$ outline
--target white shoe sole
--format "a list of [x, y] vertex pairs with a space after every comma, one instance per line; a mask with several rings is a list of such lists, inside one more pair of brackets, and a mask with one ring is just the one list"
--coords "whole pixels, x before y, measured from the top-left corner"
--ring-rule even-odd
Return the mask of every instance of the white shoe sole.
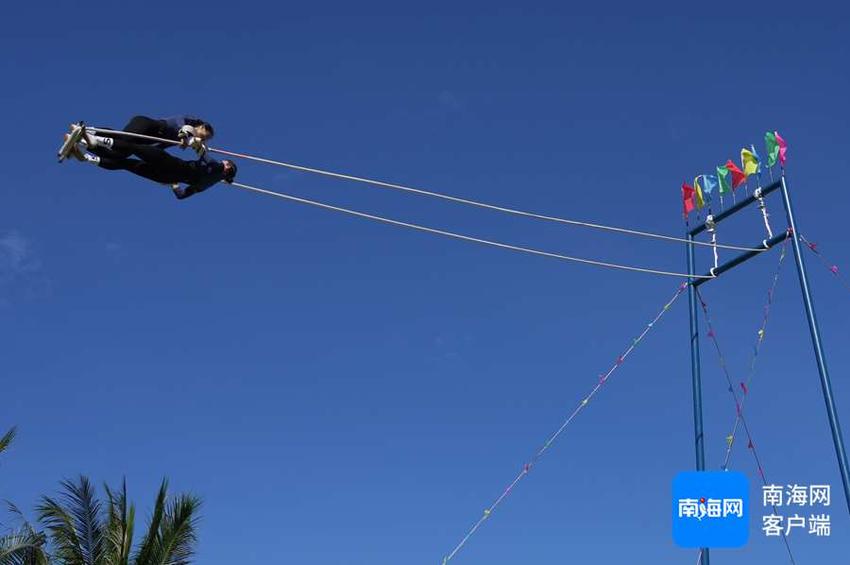
[[70, 131], [59, 150], [57, 154], [60, 163], [69, 157], [74, 150], [75, 146], [79, 143], [84, 133], [84, 127], [76, 124], [73, 124]]

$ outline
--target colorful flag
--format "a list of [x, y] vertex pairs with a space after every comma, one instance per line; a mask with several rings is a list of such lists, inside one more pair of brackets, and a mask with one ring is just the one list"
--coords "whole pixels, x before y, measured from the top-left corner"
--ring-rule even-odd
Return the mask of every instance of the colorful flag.
[[759, 171], [759, 162], [757, 156], [750, 149], [743, 148], [741, 151], [741, 164], [745, 177], [755, 174]]
[[750, 149], [758, 164], [758, 167], [756, 172], [759, 174], [761, 173], [761, 164], [762, 162], [760, 156], [757, 152], [754, 146], [754, 145], [751, 144], [751, 148]]
[[719, 185], [719, 193], [721, 197], [725, 194], [727, 194], [731, 191], [731, 187], [729, 181], [729, 170], [725, 166], [721, 165], [721, 166], [716, 167], [717, 177]]
[[694, 192], [694, 203], [697, 210], [699, 210], [703, 208], [705, 204], [705, 200], [703, 194], [702, 188], [700, 184], [700, 176], [695, 177], [693, 186]]
[[774, 135], [779, 148], [779, 159], [780, 163], [784, 166], [786, 159], [787, 145], [784, 139], [779, 135], [778, 131], [774, 131]]
[[768, 167], [772, 167], [776, 164], [779, 154], [780, 149], [777, 141], [775, 132], [765, 132], [765, 143], [767, 156], [768, 162], [767, 160]]
[[687, 218], [688, 214], [694, 210], [694, 188], [690, 186], [683, 182], [681, 189], [682, 190], [683, 208], [683, 215]]
[[703, 183], [702, 187], [703, 193], [707, 202], [710, 202], [712, 199], [712, 194], [714, 190], [718, 185], [718, 178], [713, 175], [702, 175]]
[[740, 169], [730, 160], [728, 160], [725, 166], [727, 170], [731, 173], [732, 179], [732, 188], [735, 189], [739, 186], [745, 182], [747, 177], [745, 173]]

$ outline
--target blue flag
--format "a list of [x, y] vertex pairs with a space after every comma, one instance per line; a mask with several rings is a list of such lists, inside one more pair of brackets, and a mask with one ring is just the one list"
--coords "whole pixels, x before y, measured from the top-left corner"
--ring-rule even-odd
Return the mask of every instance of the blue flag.
[[718, 178], [714, 175], [703, 175], [703, 192], [706, 197], [707, 202], [711, 200], [712, 193], [714, 189], [718, 186]]

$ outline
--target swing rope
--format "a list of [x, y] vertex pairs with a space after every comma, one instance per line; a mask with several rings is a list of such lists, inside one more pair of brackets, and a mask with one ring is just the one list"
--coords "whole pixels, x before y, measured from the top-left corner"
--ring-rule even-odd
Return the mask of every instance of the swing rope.
[[[570, 219], [507, 207], [389, 182], [320, 169], [228, 150], [209, 147], [209, 152], [318, 175], [372, 185], [471, 206], [508, 214], [540, 220], [634, 236], [701, 246], [711, 246], [710, 243], [694, 241], [684, 238], [615, 226]], [[105, 128], [85, 126], [85, 130], [95, 133], [130, 137], [174, 145], [183, 145], [179, 141]], [[764, 249], [732, 245], [719, 245], [723, 248], [742, 251], [762, 251]]]
[[700, 279], [711, 279], [715, 277], [708, 275], [690, 275], [683, 273], [652, 269], [571, 256], [481, 238], [384, 217], [337, 206], [284, 193], [272, 191], [267, 189], [237, 182], [232, 182], [231, 186], [260, 194], [279, 198], [328, 210], [342, 213], [378, 222], [432, 234], [533, 255], [541, 256], [565, 261], [574, 262], [600, 267], [672, 277]]

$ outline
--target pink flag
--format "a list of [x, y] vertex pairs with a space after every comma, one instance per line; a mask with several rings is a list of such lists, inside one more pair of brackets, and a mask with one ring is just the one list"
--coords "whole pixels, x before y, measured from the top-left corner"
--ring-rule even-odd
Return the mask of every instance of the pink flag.
[[774, 132], [775, 134], [776, 140], [779, 147], [779, 160], [782, 165], [786, 163], [787, 144], [784, 139], [780, 136], [778, 132]]

